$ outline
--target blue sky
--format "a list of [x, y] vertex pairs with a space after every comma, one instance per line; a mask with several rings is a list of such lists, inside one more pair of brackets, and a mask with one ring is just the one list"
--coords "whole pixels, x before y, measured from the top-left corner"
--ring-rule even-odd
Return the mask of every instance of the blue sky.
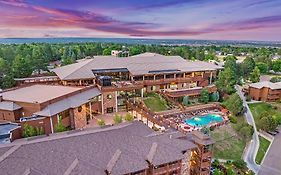
[[234, 0], [230, 1], [216, 0], [110, 0], [40, 0], [0, 0], [0, 37], [133, 37], [156, 38], [197, 39], [223, 39], [246, 40], [281, 40], [281, 0]]

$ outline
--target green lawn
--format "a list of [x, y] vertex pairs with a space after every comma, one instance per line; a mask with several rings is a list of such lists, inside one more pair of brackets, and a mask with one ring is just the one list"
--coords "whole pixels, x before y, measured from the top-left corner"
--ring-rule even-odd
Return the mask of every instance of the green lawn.
[[275, 115], [281, 116], [281, 103], [270, 103], [260, 102], [262, 103], [257, 103], [249, 104], [249, 106], [255, 120], [256, 126], [257, 124], [257, 129], [261, 129], [260, 128], [258, 124], [261, 116], [259, 114], [266, 113], [272, 116]]
[[169, 109], [169, 107], [166, 100], [160, 97], [159, 94], [153, 93], [150, 93], [146, 95], [148, 96], [144, 99], [144, 101], [145, 105], [151, 110], [155, 112], [164, 111]]
[[243, 139], [236, 130], [239, 126], [240, 125], [245, 122], [244, 118], [241, 116], [237, 118], [239, 119], [237, 124], [230, 124], [217, 128], [213, 131], [211, 133], [212, 138], [215, 140], [214, 149], [214, 157], [220, 159], [233, 160], [237, 160], [242, 158], [242, 155], [246, 146], [247, 142], [250, 140], [251, 136], [249, 136], [249, 139]]
[[268, 148], [270, 144], [270, 141], [269, 141], [263, 137], [259, 136], [260, 144], [260, 146], [258, 152], [256, 156], [256, 159], [255, 160], [257, 164], [260, 164], [262, 161]]

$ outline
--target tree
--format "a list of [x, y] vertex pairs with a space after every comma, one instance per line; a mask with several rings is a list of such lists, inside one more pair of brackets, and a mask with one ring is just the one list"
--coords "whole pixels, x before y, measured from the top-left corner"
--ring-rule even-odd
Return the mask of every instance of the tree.
[[55, 131], [57, 132], [61, 132], [66, 131], [66, 127], [65, 127], [62, 122], [62, 118], [63, 117], [59, 116], [57, 125], [55, 127]]
[[209, 94], [208, 89], [205, 88], [201, 90], [200, 95], [200, 101], [204, 103], [208, 103], [209, 101]]
[[182, 101], [183, 105], [188, 106], [189, 102], [189, 97], [188, 96], [184, 96]]
[[224, 173], [218, 169], [215, 169], [214, 173], [212, 174], [215, 175], [224, 175]]
[[245, 77], [249, 76], [249, 75], [253, 70], [255, 67], [255, 62], [253, 58], [251, 57], [245, 57], [247, 58], [243, 61], [241, 66], [242, 70], [243, 73]]
[[263, 73], [264, 74], [268, 72], [268, 65], [267, 64], [262, 62], [258, 62], [257, 64], [256, 62], [256, 65], [260, 71], [260, 73]]
[[34, 47], [32, 53], [32, 63], [33, 67], [32, 70], [36, 70], [36, 71], [39, 75], [41, 72], [41, 70], [47, 70], [48, 60], [45, 56], [47, 55], [44, 55], [44, 52], [42, 48], [37, 46], [38, 47]]
[[216, 86], [218, 87], [218, 90], [224, 94], [224, 93], [231, 94], [236, 91], [235, 90], [234, 86], [236, 83], [235, 74], [230, 68], [226, 68], [226, 69], [220, 72], [218, 76], [218, 78], [216, 82]]
[[0, 88], [5, 89], [13, 87], [16, 85], [16, 81], [14, 79], [12, 75], [8, 74], [9, 75], [6, 75], [2, 78], [0, 78]]
[[255, 67], [255, 68], [251, 74], [250, 76], [250, 80], [254, 83], [259, 82], [260, 78], [260, 71], [258, 67]]
[[103, 55], [111, 55], [111, 50], [107, 48], [103, 50]]
[[122, 123], [123, 119], [122, 120], [122, 116], [116, 114], [113, 119], [114, 123], [117, 124]]
[[210, 96], [210, 101], [215, 102], [219, 101], [219, 92], [213, 92]]
[[257, 123], [258, 127], [259, 128], [265, 131], [272, 131], [276, 130], [277, 126], [278, 126], [277, 124], [272, 117], [268, 116], [266, 116], [262, 117]]
[[272, 70], [274, 70], [276, 72], [281, 72], [281, 59], [279, 59], [273, 62], [272, 63]]
[[124, 118], [126, 122], [127, 121], [130, 122], [134, 120], [134, 118], [131, 114], [127, 113]]
[[227, 175], [236, 175], [235, 171], [234, 170], [230, 165], [228, 168], [227, 166], [227, 171], [226, 169]]
[[32, 71], [30, 59], [29, 57], [24, 58], [19, 55], [18, 54], [15, 58], [15, 59], [12, 64], [12, 69], [13, 73], [16, 78], [22, 78], [29, 77], [32, 73]]
[[238, 94], [234, 93], [236, 94], [232, 94], [223, 104], [233, 115], [237, 115], [241, 113], [244, 107], [243, 108], [243, 103]]
[[236, 60], [237, 60], [235, 56], [227, 56], [226, 58], [225, 56], [225, 61], [224, 65], [225, 69], [229, 68], [230, 69], [235, 73], [237, 72], [237, 67]]

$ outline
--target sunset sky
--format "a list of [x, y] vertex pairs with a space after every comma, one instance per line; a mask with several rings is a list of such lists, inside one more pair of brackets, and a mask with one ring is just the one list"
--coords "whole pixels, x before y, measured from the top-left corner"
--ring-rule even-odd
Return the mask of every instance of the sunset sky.
[[189, 39], [250, 40], [281, 40], [281, 0], [178, 0], [0, 0], [0, 38], [16, 37], [18, 38], [41, 37], [116, 37], [120, 38], [127, 37], [162, 38]]

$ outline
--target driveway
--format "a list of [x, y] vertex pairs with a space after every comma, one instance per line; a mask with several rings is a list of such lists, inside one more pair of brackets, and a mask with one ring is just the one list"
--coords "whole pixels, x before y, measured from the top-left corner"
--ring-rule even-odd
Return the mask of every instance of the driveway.
[[[281, 143], [281, 133], [280, 133], [276, 135], [272, 144], [267, 153], [265, 158], [262, 163], [261, 168], [258, 174], [259, 175], [281, 175], [281, 151], [280, 147]], [[279, 131], [281, 131], [281, 127], [279, 127]]]
[[255, 172], [256, 174], [259, 172], [260, 166], [256, 164], [255, 159], [256, 155], [258, 151], [259, 145], [259, 140], [258, 133], [256, 127], [255, 122], [249, 107], [242, 92], [242, 87], [241, 87], [237, 85], [236, 88], [238, 96], [239, 95], [243, 102], [243, 104], [247, 109], [247, 110], [244, 115], [248, 123], [249, 124], [253, 126], [254, 130], [254, 134], [253, 134], [251, 142], [249, 144], [243, 157], [244, 160], [247, 164], [248, 168]]

